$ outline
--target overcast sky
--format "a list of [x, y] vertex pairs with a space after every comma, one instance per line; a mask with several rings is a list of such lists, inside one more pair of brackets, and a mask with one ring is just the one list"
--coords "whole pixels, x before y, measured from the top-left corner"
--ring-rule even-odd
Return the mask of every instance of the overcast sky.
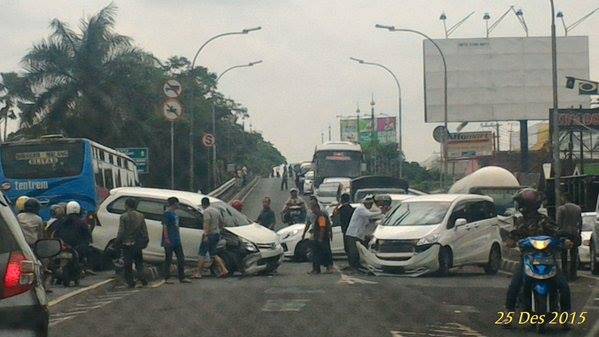
[[[338, 137], [338, 115], [353, 115], [358, 101], [363, 112], [369, 111], [370, 95], [374, 93], [377, 112], [396, 115], [397, 92], [392, 79], [380, 69], [359, 65], [349, 61], [350, 56], [385, 64], [397, 74], [402, 85], [404, 121], [404, 149], [409, 160], [422, 161], [439, 148], [430, 135], [436, 124], [424, 124], [422, 42], [418, 36], [375, 29], [373, 24], [380, 23], [421, 30], [436, 38], [443, 38], [443, 28], [438, 16], [445, 10], [450, 26], [473, 10], [477, 12], [452, 37], [484, 37], [483, 13], [488, 12], [496, 19], [511, 5], [523, 8], [531, 36], [550, 34], [550, 14], [549, 1], [537, 0], [504, 1], [460, 0], [331, 0], [309, 1], [266, 0], [256, 1], [216, 0], [145, 0], [114, 1], [118, 7], [117, 32], [133, 37], [136, 45], [164, 59], [176, 54], [192, 58], [195, 51], [204, 41], [216, 34], [262, 25], [263, 30], [247, 35], [227, 37], [213, 42], [200, 54], [199, 63], [218, 73], [230, 66], [257, 60], [265, 60], [262, 64], [228, 73], [220, 82], [220, 91], [249, 108], [252, 126], [261, 132], [291, 161], [310, 159], [315, 145], [320, 143], [321, 131], [326, 133], [330, 124], [333, 128], [333, 138]], [[101, 0], [0, 0], [0, 72], [21, 70], [20, 60], [33, 44], [49, 34], [48, 26], [51, 18], [58, 18], [76, 26], [82, 16], [92, 15], [110, 2]], [[599, 12], [569, 34], [589, 36], [591, 78], [599, 79]], [[564, 11], [567, 22], [572, 22], [598, 6], [597, 0], [556, 0], [556, 8]], [[522, 36], [523, 32], [515, 16], [509, 15], [492, 36]], [[560, 23], [557, 34], [564, 34]]]

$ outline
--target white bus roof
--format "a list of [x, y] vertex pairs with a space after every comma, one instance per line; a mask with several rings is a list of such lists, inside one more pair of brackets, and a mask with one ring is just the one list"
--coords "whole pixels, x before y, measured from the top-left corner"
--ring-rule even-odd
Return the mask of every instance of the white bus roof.
[[316, 146], [315, 152], [324, 151], [336, 150], [343, 151], [356, 151], [361, 152], [362, 150], [360, 145], [350, 142], [326, 142], [324, 143]]

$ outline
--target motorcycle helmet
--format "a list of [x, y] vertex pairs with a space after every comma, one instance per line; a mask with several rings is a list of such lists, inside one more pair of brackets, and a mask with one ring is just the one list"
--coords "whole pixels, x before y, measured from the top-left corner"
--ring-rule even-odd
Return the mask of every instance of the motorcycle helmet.
[[33, 198], [28, 198], [25, 203], [24, 206], [24, 211], [30, 213], [38, 214], [40, 210], [41, 207], [39, 202], [37, 199]]
[[17, 212], [21, 212], [25, 210], [25, 202], [30, 198], [26, 196], [22, 196], [18, 198], [17, 199], [15, 203], [15, 207], [17, 211]]
[[231, 206], [237, 210], [237, 211], [241, 212], [243, 209], [244, 205], [242, 201], [235, 199], [231, 204]]
[[297, 193], [300, 191], [296, 188], [291, 188], [290, 191], [290, 193], [295, 193], [293, 192]]
[[537, 210], [541, 207], [542, 201], [541, 195], [536, 189], [532, 188], [525, 188], [516, 193], [513, 200], [517, 203], [517, 207], [521, 212], [525, 213], [526, 211]]
[[75, 201], [71, 201], [67, 203], [66, 208], [66, 213], [67, 215], [74, 214], [80, 214], [81, 210], [81, 207], [79, 203]]
[[66, 214], [66, 205], [62, 203], [58, 203], [60, 204], [55, 204], [50, 207], [52, 214], [52, 216], [56, 218], [60, 218]]

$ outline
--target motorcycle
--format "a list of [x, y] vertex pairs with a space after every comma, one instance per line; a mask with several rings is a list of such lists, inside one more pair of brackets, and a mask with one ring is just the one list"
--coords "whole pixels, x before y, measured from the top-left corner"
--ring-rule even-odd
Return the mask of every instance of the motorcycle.
[[79, 260], [79, 255], [77, 251], [67, 244], [61, 241], [61, 250], [59, 254], [53, 258], [49, 267], [52, 274], [52, 278], [55, 284], [61, 284], [66, 287], [69, 287], [73, 281], [75, 286], [79, 286], [80, 281], [82, 274], [82, 269]]
[[290, 206], [284, 214], [283, 216], [285, 224], [292, 225], [299, 223], [304, 223], [306, 219], [306, 212], [304, 208], [300, 206]]
[[[555, 278], [558, 273], [558, 266], [555, 252], [562, 248], [562, 240], [548, 236], [535, 236], [522, 239], [518, 241], [518, 246], [522, 253], [522, 260], [525, 280], [521, 300], [525, 311], [537, 315], [544, 315], [546, 318], [548, 314], [560, 311], [559, 292], [555, 284]], [[537, 325], [538, 332], [542, 332], [545, 327], [544, 323]]]

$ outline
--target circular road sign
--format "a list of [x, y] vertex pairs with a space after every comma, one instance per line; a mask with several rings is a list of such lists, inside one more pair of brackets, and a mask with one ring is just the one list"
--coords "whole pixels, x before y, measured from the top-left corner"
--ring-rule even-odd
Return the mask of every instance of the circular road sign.
[[176, 80], [173, 79], [167, 80], [163, 86], [163, 92], [167, 97], [171, 98], [175, 98], [179, 97], [182, 91], [182, 87], [180, 83]]
[[204, 134], [202, 138], [202, 142], [205, 147], [213, 147], [215, 144], [216, 140], [214, 135], [207, 133], [205, 134]]
[[183, 111], [183, 107], [180, 101], [174, 98], [169, 98], [164, 102], [163, 107], [163, 113], [166, 119], [171, 122], [177, 120], [182, 115]]
[[433, 134], [433, 139], [438, 142], [441, 143], [448, 137], [448, 133], [447, 129], [443, 126], [438, 126], [434, 129]]

